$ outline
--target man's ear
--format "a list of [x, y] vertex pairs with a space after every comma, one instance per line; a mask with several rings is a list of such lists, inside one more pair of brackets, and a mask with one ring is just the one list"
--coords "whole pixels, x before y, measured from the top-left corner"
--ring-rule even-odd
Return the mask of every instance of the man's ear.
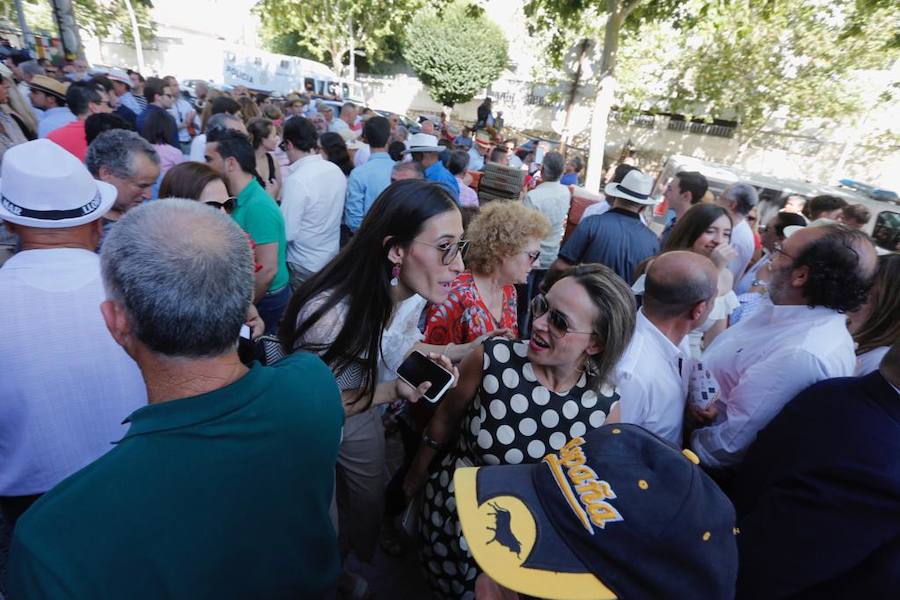
[[810, 272], [808, 266], [805, 265], [796, 267], [792, 270], [790, 282], [792, 287], [798, 288], [802, 288], [808, 283]]
[[707, 311], [710, 302], [715, 302], [715, 298], [709, 300], [703, 300], [694, 304], [689, 312], [690, 318], [694, 321], [698, 321]]
[[112, 300], [106, 300], [99, 306], [107, 328], [113, 338], [130, 356], [134, 357], [134, 337], [131, 326], [124, 308], [118, 303]]

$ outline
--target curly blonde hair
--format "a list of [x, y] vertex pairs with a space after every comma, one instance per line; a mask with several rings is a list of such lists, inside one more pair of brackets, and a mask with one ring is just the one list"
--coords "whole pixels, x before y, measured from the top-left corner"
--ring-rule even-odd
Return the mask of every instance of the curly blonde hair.
[[539, 211], [529, 208], [517, 201], [494, 201], [481, 208], [480, 212], [472, 221], [467, 231], [467, 235], [470, 245], [465, 258], [466, 266], [472, 271], [486, 275], [491, 275], [504, 259], [524, 250], [525, 246], [530, 239], [541, 240], [550, 233], [550, 221]]

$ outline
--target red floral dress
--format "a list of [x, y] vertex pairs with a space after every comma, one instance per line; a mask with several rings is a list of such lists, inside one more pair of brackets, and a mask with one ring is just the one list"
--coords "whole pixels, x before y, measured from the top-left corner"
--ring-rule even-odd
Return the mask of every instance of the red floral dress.
[[454, 282], [447, 300], [440, 305], [432, 305], [428, 308], [424, 343], [438, 345], [468, 343], [493, 330], [503, 328], [509, 329], [515, 338], [518, 338], [517, 317], [517, 297], [514, 285], [504, 285], [502, 310], [499, 322], [494, 319], [484, 302], [476, 286], [472, 274], [467, 271], [460, 274]]

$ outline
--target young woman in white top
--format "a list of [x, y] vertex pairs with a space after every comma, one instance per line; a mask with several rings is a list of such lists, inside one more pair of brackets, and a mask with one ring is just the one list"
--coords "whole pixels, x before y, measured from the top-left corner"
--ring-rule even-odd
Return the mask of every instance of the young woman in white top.
[[877, 369], [882, 359], [890, 347], [900, 336], [900, 255], [893, 254], [879, 257], [877, 274], [866, 303], [857, 311], [848, 314], [849, 319], [848, 326], [856, 345], [857, 365], [856, 376], [866, 375]]
[[[703, 348], [707, 347], [728, 325], [728, 317], [739, 304], [737, 297], [732, 290], [733, 286], [733, 276], [727, 266], [737, 252], [730, 244], [732, 221], [726, 210], [716, 205], [701, 203], [693, 206], [679, 219], [667, 239], [663, 252], [678, 250], [687, 250], [709, 257], [719, 269], [718, 295], [715, 305], [706, 322], [688, 335], [693, 357], [699, 360]], [[643, 273], [652, 261], [651, 259], [637, 269], [641, 274], [635, 282], [632, 288], [636, 294], [643, 294], [645, 277]]]

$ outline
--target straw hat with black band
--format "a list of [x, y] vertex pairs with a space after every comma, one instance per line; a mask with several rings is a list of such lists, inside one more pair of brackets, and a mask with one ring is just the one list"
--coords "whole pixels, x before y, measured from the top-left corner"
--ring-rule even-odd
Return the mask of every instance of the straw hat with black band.
[[64, 106], [66, 99], [66, 93], [68, 85], [51, 78], [44, 75], [35, 75], [28, 84], [31, 89], [40, 91], [44, 93], [56, 97]]

